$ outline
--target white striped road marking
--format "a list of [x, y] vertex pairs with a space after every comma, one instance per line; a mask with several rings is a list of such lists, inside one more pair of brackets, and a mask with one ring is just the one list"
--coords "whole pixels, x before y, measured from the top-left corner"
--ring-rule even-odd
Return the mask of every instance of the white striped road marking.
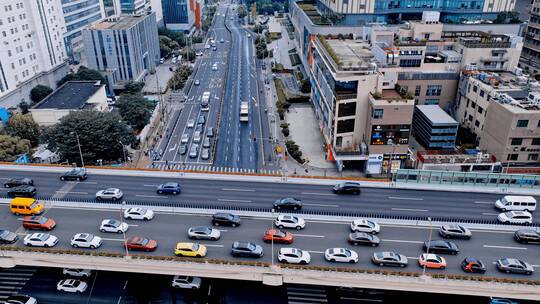
[[218, 201], [225, 202], [242, 202], [249, 203], [253, 201], [249, 200], [244, 200], [228, 199], [218, 199]]
[[56, 191], [56, 193], [65, 194], [80, 194], [84, 195], [88, 194], [88, 192], [84, 192], [68, 191]]
[[390, 210], [397, 211], [404, 211], [421, 212], [427, 212], [430, 210], [422, 209], [415, 209], [399, 208], [393, 208]]
[[484, 248], [492, 248], [505, 249], [522, 250], [527, 250], [527, 248], [525, 247], [518, 247], [506, 246], [488, 245], [483, 245]]
[[226, 232], [229, 230], [219, 229], [215, 229], [221, 232]]
[[422, 244], [425, 243], [421, 241], [417, 241], [401, 240], [385, 239], [382, 239], [382, 241], [386, 242], [390, 242], [407, 243]]
[[157, 187], [160, 185], [155, 184], [157, 185], [149, 184], [143, 185], [145, 187]]
[[149, 195], [136, 195], [136, 197], [152, 198], [157, 198], [168, 199], [168, 197], [166, 196]]
[[475, 201], [472, 203], [477, 204], [490, 204], [488, 205], [494, 204], [494, 202], [480, 201]]
[[328, 193], [323, 193], [307, 192], [301, 192], [301, 194], [308, 195], [314, 195], [329, 196], [333, 196], [336, 194]]
[[302, 234], [292, 234], [293, 236], [298, 237], [306, 237], [319, 238], [323, 238], [326, 236], [322, 235], [318, 235]]
[[302, 204], [305, 206], [311, 206], [328, 207], [339, 207], [339, 205], [329, 204], [317, 204], [307, 203]]
[[125, 239], [121, 239], [107, 238], [102, 238], [102, 240], [111, 241], [118, 241], [123, 242], [124, 240]]
[[306, 252], [319, 254], [323, 254], [326, 252], [320, 251], [308, 251]]
[[531, 265], [532, 267], [536, 267], [536, 268], [540, 267], [540, 265]]
[[137, 227], [140, 225], [136, 224], [128, 224], [129, 227]]
[[422, 201], [423, 199], [423, 198], [407, 197], [399, 197], [389, 196], [388, 199], [401, 200], [411, 200]]
[[220, 248], [224, 247], [224, 245], [212, 244], [201, 244], [208, 247], [220, 247]]
[[223, 188], [220, 190], [227, 191], [232, 191], [249, 192], [254, 192], [257, 190], [253, 189], [247, 189], [231, 188]]
[[408, 259], [417, 260], [420, 258], [418, 257], [405, 257]]
[[494, 216], [498, 216], [500, 214], [494, 213], [482, 213], [482, 215]]
[[91, 184], [95, 185], [99, 183], [95, 182], [92, 182], [80, 181], [69, 181], [66, 183], [77, 184]]

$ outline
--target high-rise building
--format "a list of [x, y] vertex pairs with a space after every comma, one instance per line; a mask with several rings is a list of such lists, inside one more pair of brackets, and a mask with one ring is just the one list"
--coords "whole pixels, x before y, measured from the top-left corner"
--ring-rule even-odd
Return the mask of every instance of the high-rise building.
[[62, 7], [66, 28], [66, 33], [64, 34], [64, 38], [67, 54], [73, 61], [81, 61], [83, 52], [82, 33], [82, 29], [90, 24], [99, 20], [105, 17], [105, 12], [103, 2], [102, 0], [87, 0], [83, 1], [79, 0], [62, 0]]
[[155, 68], [160, 58], [158, 33], [155, 13], [147, 12], [143, 14], [115, 16], [100, 21], [83, 30], [83, 37], [88, 67], [102, 72], [106, 78], [110, 89], [122, 89], [127, 81], [143, 81], [150, 71]]
[[190, 31], [194, 26], [200, 29], [203, 4], [200, 0], [161, 0], [161, 4], [163, 15], [163, 23], [169, 30], [178, 31]]
[[143, 12], [147, 7], [149, 1], [147, 0], [114, 0], [119, 2], [121, 14], [138, 14]]
[[524, 35], [524, 44], [519, 65], [525, 72], [530, 74], [535, 75], [540, 73], [540, 0], [534, 0], [531, 9], [530, 14], [530, 18], [526, 29]]
[[22, 102], [29, 102], [29, 93], [32, 88], [39, 84], [47, 85], [54, 88], [58, 80], [67, 74], [68, 70], [63, 35], [65, 31], [65, 26], [60, 0], [1, 0], [0, 5], [0, 40], [2, 47], [0, 51], [0, 106], [7, 107], [12, 107]]

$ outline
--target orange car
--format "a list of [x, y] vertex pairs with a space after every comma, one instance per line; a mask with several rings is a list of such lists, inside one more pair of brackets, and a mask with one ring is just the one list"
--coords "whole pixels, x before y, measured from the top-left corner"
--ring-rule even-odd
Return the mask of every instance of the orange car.
[[126, 247], [130, 250], [143, 251], [154, 251], [157, 247], [157, 241], [155, 240], [142, 237], [138, 236], [134, 236], [129, 239], [128, 239], [126, 243]]
[[429, 254], [425, 253], [419, 256], [418, 262], [421, 267], [424, 267], [434, 269], [443, 269], [447, 266], [446, 261], [444, 258], [438, 255], [434, 254]]
[[49, 231], [53, 229], [56, 225], [56, 222], [52, 219], [42, 216], [25, 216], [23, 219], [22, 226], [26, 229], [30, 229], [45, 230]]
[[289, 232], [285, 232], [278, 229], [268, 229], [265, 233], [263, 240], [265, 242], [272, 242], [272, 238], [275, 243], [293, 244], [293, 237], [291, 233]]

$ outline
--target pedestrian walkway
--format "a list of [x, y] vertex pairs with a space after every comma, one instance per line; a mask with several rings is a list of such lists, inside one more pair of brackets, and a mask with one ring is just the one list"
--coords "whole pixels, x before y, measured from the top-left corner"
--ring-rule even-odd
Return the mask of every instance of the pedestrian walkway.
[[15, 267], [13, 268], [0, 268], [0, 303], [5, 303], [5, 302], [9, 296], [16, 295], [26, 284], [32, 277], [37, 269], [30, 267]]
[[174, 163], [170, 162], [167, 164], [164, 162], [154, 162], [153, 166], [151, 165], [147, 168], [155, 168], [161, 170], [169, 170], [192, 171], [206, 172], [227, 173], [252, 173], [274, 175], [280, 175], [282, 172], [278, 170], [270, 169], [251, 169], [232, 167], [221, 167], [209, 165], [201, 164], [190, 164]]
[[326, 288], [324, 286], [308, 285], [286, 285], [287, 301], [288, 304], [304, 304], [311, 303], [309, 304], [320, 303], [329, 303], [326, 292]]

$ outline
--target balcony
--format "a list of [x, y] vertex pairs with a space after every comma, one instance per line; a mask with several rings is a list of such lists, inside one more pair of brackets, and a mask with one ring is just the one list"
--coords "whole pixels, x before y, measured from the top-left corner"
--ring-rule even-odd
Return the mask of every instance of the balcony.
[[357, 96], [356, 92], [342, 91], [338, 92], [335, 92], [335, 97], [337, 101], [345, 100], [356, 99], [357, 97]]

